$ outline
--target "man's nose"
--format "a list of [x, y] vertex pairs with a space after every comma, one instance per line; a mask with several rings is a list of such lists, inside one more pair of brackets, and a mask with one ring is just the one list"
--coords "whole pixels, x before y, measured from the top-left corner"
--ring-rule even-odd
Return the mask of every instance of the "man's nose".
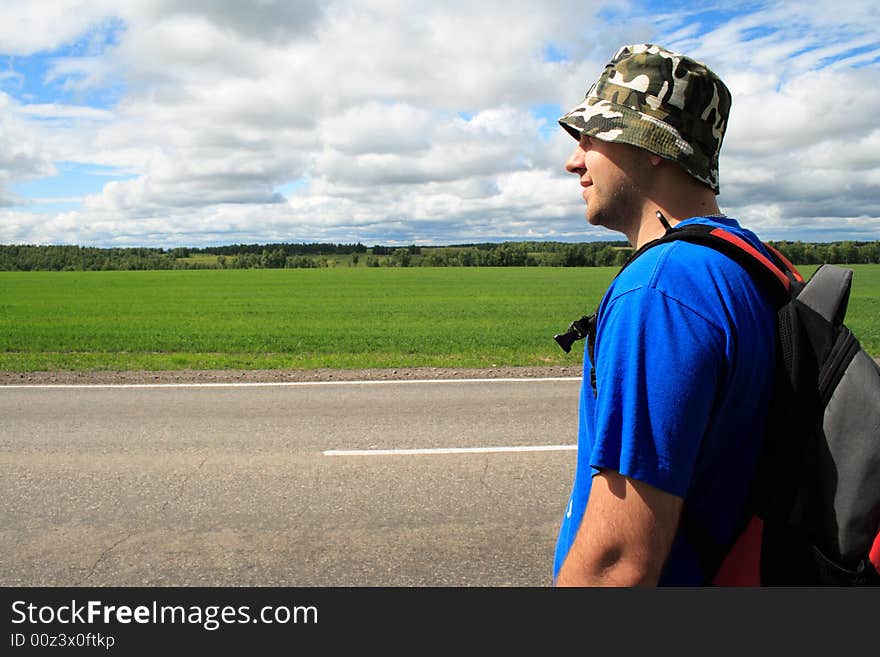
[[578, 144], [565, 163], [565, 168], [567, 172], [579, 174], [586, 170], [585, 161], [585, 150]]

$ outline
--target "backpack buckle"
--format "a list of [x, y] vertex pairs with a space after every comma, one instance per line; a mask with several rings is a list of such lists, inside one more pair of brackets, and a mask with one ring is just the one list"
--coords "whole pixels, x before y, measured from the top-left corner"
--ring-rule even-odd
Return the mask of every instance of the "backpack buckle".
[[574, 342], [587, 337], [595, 332], [596, 324], [596, 312], [589, 316], [584, 316], [579, 319], [572, 322], [569, 327], [567, 332], [560, 334], [554, 335], [554, 339], [565, 352], [569, 353]]

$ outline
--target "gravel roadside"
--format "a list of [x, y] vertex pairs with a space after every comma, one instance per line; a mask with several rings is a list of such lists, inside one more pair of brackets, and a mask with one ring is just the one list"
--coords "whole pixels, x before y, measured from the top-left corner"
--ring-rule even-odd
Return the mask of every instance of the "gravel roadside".
[[580, 364], [571, 366], [519, 367], [501, 367], [478, 369], [456, 368], [412, 368], [343, 370], [333, 369], [303, 370], [184, 370], [162, 371], [49, 371], [27, 372], [0, 372], [0, 385], [18, 385], [55, 384], [59, 385], [120, 384], [214, 383], [350, 381], [442, 379], [540, 378], [549, 377], [581, 377]]
[[[486, 368], [416, 368], [284, 370], [188, 370], [154, 371], [68, 371], [0, 372], [0, 386], [29, 385], [94, 385], [145, 384], [236, 383], [257, 382], [262, 383], [295, 382], [450, 379], [545, 378], [579, 378], [582, 374], [581, 365], [566, 366], [502, 367]], [[879, 366], [880, 358], [876, 359]]]

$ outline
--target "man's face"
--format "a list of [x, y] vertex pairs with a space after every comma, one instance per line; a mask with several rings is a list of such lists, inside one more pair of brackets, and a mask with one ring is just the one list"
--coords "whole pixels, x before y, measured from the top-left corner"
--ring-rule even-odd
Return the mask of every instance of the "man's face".
[[637, 224], [641, 216], [643, 201], [642, 186], [649, 172], [647, 154], [629, 145], [603, 141], [584, 135], [565, 164], [566, 170], [577, 175], [583, 188], [582, 196], [587, 204], [586, 216], [590, 225], [600, 225], [610, 229], [626, 233], [628, 228]]

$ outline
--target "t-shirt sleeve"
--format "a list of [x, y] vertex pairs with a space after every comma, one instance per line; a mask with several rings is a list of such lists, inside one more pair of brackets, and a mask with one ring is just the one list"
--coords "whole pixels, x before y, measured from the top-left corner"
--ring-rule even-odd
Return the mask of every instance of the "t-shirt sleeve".
[[701, 442], [708, 425], [725, 365], [723, 332], [696, 310], [652, 287], [642, 287], [627, 292], [608, 303], [601, 312], [595, 352], [597, 381], [596, 426], [590, 464], [597, 469], [610, 469], [684, 498], [690, 484]]

